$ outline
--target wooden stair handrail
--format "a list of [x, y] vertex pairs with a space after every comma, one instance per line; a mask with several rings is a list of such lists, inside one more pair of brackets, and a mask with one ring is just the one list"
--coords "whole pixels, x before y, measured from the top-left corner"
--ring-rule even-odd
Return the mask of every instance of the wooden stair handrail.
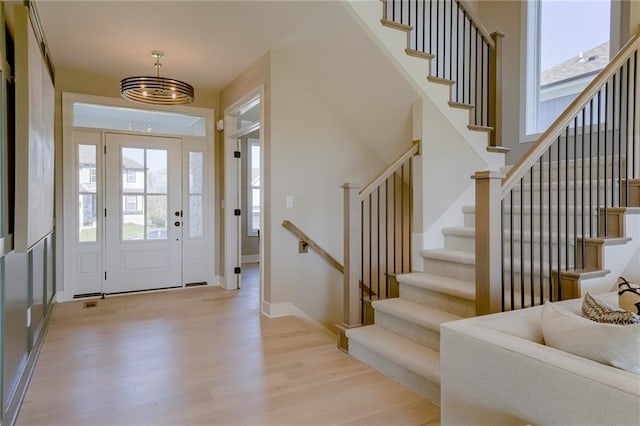
[[359, 195], [360, 199], [364, 199], [372, 193], [379, 186], [400, 169], [403, 164], [410, 158], [420, 154], [420, 148], [421, 140], [414, 140], [411, 147], [397, 158], [391, 165], [366, 185], [359, 191]]
[[465, 0], [455, 0], [466, 14], [470, 20], [474, 25], [488, 45], [493, 49], [495, 49], [495, 43], [493, 39], [488, 31], [481, 22], [477, 15], [472, 8], [468, 6], [468, 2]]
[[[283, 220], [282, 225], [285, 228], [295, 235], [301, 241], [316, 252], [336, 269], [340, 272], [344, 274], [344, 266], [312, 239], [308, 236], [294, 224], [288, 220]], [[370, 290], [368, 286], [364, 284], [360, 280], [360, 288], [363, 288], [366, 292], [370, 291], [372, 295], [377, 295], [373, 289]]]
[[640, 31], [638, 31], [625, 45], [608, 64], [570, 105], [539, 138], [535, 143], [508, 172], [502, 182], [501, 197], [503, 198], [507, 196], [512, 188], [519, 183], [520, 179], [524, 177], [546, 151], [556, 140], [579, 112], [584, 108], [591, 99], [602, 87], [618, 70], [631, 55], [640, 45]]
[[303, 232], [303, 231], [294, 224], [288, 220], [283, 220], [282, 226], [293, 234], [301, 241], [309, 247], [315, 251], [332, 266], [340, 272], [344, 274], [344, 266], [332, 256], [317, 243]]

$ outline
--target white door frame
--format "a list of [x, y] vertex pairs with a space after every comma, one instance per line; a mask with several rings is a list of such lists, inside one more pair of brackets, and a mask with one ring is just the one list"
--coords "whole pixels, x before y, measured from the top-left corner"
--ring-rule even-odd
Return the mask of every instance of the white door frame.
[[[260, 292], [259, 299], [262, 304], [264, 277], [264, 193], [264, 169], [265, 165], [264, 144], [264, 86], [260, 85], [248, 93], [224, 110], [224, 122], [225, 136], [224, 140], [225, 162], [224, 172], [225, 178], [224, 222], [225, 226], [224, 287], [228, 290], [234, 290], [238, 288], [238, 276], [233, 270], [241, 264], [241, 230], [240, 217], [234, 215], [234, 210], [241, 208], [239, 197], [231, 199], [241, 193], [240, 181], [241, 170], [240, 163], [234, 156], [234, 152], [238, 150], [238, 138], [259, 129], [259, 139], [261, 147], [260, 153], [261, 159], [260, 177], [263, 187], [260, 193], [260, 203], [261, 207], [260, 222], [259, 260], [260, 270]], [[235, 130], [236, 120], [233, 116], [246, 105], [254, 101], [259, 98], [261, 104], [260, 115], [260, 120], [258, 124]]]
[[[62, 92], [62, 156], [56, 157], [56, 182], [55, 195], [56, 215], [55, 220], [57, 233], [56, 244], [56, 278], [58, 285], [56, 292], [56, 300], [60, 302], [72, 300], [74, 294], [79, 293], [74, 287], [76, 283], [72, 276], [75, 265], [76, 224], [75, 211], [77, 192], [74, 192], [72, 183], [77, 179], [75, 163], [76, 150], [73, 135], [73, 104], [84, 103], [125, 108], [180, 113], [202, 116], [206, 119], [206, 137], [187, 136], [179, 136], [185, 141], [194, 140], [205, 141], [209, 147], [206, 151], [208, 192], [207, 214], [205, 224], [208, 229], [207, 253], [211, 260], [208, 272], [208, 285], [218, 285], [221, 278], [216, 276], [214, 268], [216, 255], [215, 248], [215, 218], [217, 209], [214, 208], [215, 190], [213, 179], [215, 175], [214, 122], [214, 109], [188, 106], [163, 106], [139, 105], [123, 99], [67, 92]], [[123, 133], [176, 137], [177, 136], [152, 133], [127, 131]], [[99, 148], [101, 166], [103, 161], [104, 137], [103, 136]], [[119, 132], [110, 129], [76, 128], [100, 132]], [[104, 189], [99, 199], [99, 205], [104, 206]]]

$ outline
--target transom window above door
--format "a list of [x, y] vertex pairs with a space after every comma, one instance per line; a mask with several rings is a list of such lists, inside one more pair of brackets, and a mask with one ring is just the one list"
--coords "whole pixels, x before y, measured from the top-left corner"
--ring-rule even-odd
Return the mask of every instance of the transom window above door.
[[74, 127], [100, 128], [114, 130], [188, 136], [206, 136], [206, 118], [201, 116], [139, 109], [82, 103], [73, 103], [73, 123]]

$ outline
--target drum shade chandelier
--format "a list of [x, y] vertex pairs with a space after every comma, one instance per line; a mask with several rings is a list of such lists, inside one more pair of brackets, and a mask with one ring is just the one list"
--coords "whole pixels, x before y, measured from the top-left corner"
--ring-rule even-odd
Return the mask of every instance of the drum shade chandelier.
[[160, 61], [164, 56], [163, 52], [154, 51], [150, 54], [156, 61], [154, 65], [156, 69], [156, 76], [138, 76], [128, 77], [121, 80], [120, 87], [121, 96], [126, 99], [135, 102], [154, 105], [179, 105], [191, 103], [194, 99], [194, 88], [189, 84], [175, 79], [160, 77], [160, 69], [162, 65]]

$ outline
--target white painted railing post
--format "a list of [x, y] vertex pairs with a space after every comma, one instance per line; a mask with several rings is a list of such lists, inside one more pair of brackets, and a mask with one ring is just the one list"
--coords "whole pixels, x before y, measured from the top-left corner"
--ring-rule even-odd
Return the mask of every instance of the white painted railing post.
[[359, 294], [359, 286], [362, 260], [361, 255], [361, 203], [359, 195], [360, 185], [345, 183], [342, 187], [344, 191], [344, 220], [343, 224], [344, 240], [343, 308], [343, 323], [337, 326], [339, 334], [338, 344], [341, 349], [348, 350], [348, 343], [345, 334], [346, 329], [361, 326], [361, 304]]
[[472, 177], [476, 182], [475, 196], [476, 200], [475, 210], [476, 254], [476, 315], [482, 315], [502, 311], [502, 247], [501, 240], [502, 236], [501, 227], [501, 184], [504, 174], [496, 171], [479, 171]]

